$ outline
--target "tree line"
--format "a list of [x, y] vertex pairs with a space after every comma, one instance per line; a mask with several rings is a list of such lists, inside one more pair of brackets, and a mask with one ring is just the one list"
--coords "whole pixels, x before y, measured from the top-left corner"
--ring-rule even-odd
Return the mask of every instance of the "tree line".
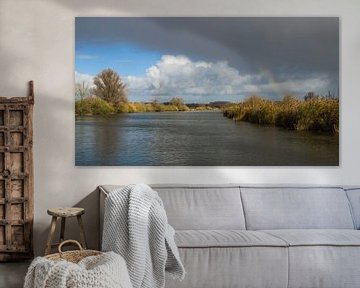
[[184, 102], [182, 98], [178, 97], [173, 97], [168, 103], [160, 103], [159, 101], [155, 100], [150, 103], [134, 102], [129, 102], [127, 92], [127, 87], [117, 72], [111, 69], [105, 69], [94, 77], [94, 87], [91, 87], [83, 81], [82, 83], [76, 83], [75, 90], [76, 101], [75, 102], [75, 112], [77, 116], [88, 115], [106, 115], [118, 113], [152, 112], [175, 111], [186, 111], [190, 110]]

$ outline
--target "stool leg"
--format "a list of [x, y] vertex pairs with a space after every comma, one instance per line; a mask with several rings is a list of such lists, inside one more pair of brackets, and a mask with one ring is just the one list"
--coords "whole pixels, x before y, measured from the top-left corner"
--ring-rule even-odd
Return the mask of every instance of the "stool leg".
[[81, 215], [78, 215], [77, 218], [80, 229], [80, 236], [83, 248], [86, 249], [87, 247], [86, 239], [85, 236], [85, 232], [83, 223]]
[[48, 237], [47, 244], [45, 252], [45, 256], [46, 255], [50, 254], [51, 250], [52, 239], [53, 239], [54, 234], [56, 226], [57, 217], [55, 216], [53, 216], [51, 222], [50, 229]]
[[59, 243], [63, 242], [64, 240], [65, 226], [66, 222], [66, 218], [64, 217], [62, 217], [61, 220], [61, 226], [60, 237], [60, 241]]

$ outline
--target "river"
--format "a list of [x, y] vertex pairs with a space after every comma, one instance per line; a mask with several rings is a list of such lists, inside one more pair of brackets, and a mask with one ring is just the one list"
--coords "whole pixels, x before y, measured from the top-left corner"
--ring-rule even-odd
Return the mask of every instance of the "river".
[[75, 163], [79, 166], [156, 166], [161, 165], [184, 166], [190, 165], [195, 166], [339, 166], [339, 137], [330, 135], [308, 132], [289, 131], [281, 128], [261, 126], [245, 122], [235, 122], [222, 116], [221, 112], [208, 111], [210, 112], [170, 112], [121, 114], [109, 117], [91, 116], [76, 117], [76, 132]]

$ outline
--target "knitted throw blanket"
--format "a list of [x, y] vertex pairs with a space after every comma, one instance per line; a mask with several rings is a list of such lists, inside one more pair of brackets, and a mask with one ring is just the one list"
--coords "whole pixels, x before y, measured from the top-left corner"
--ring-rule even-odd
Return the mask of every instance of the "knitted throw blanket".
[[24, 288], [51, 288], [55, 287], [60, 288], [86, 288], [90, 287], [107, 288], [132, 288], [132, 287], [124, 259], [120, 256], [112, 252], [111, 252], [96, 256], [90, 256], [83, 259], [77, 264], [62, 260], [58, 261], [50, 260], [43, 257], [36, 257], [28, 269], [25, 279]]
[[170, 274], [173, 278], [181, 280], [185, 277], [185, 272], [179, 256], [178, 249], [174, 241], [174, 229], [168, 224], [166, 213], [164, 209], [162, 201], [156, 192], [148, 186], [144, 184], [138, 184], [125, 187], [109, 194], [105, 201], [105, 207], [104, 224], [102, 246], [102, 251], [113, 251], [121, 255], [126, 261], [131, 281], [134, 288], [161, 288], [165, 286], [165, 271]]

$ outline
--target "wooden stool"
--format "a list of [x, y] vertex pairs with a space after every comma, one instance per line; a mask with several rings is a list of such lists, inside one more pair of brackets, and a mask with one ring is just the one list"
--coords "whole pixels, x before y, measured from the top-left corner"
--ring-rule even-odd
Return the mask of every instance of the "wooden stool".
[[[85, 213], [84, 208], [72, 207], [74, 208], [51, 208], [47, 210], [47, 213], [52, 216], [51, 224], [46, 247], [45, 254], [46, 255], [50, 254], [52, 247], [56, 247], [62, 242], [64, 241], [65, 226], [66, 222], [66, 218], [73, 217], [77, 217], [78, 222], [80, 230], [81, 243], [84, 249], [87, 247], [85, 235], [84, 227], [81, 216]], [[58, 217], [62, 218], [61, 220], [60, 242], [52, 244], [52, 241], [56, 227]]]

